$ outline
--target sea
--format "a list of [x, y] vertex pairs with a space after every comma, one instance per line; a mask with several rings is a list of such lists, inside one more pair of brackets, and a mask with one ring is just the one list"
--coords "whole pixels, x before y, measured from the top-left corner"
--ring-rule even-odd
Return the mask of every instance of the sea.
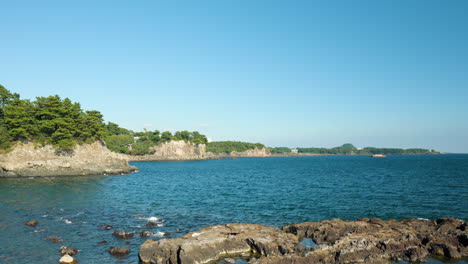
[[[138, 263], [138, 248], [148, 238], [140, 238], [139, 231], [148, 230], [154, 232], [153, 240], [177, 237], [210, 225], [242, 222], [279, 227], [287, 224], [336, 218], [355, 220], [360, 217], [374, 217], [385, 219], [423, 218], [433, 220], [443, 217], [455, 217], [468, 221], [468, 155], [391, 155], [384, 158], [372, 158], [368, 156], [336, 156], [247, 158], [174, 162], [132, 162], [140, 171], [130, 175], [78, 177], [18, 178], [0, 178], [0, 263], [58, 263], [60, 246], [68, 246], [79, 250], [76, 259], [81, 263], [91, 264], [114, 263]], [[113, 246], [124, 246], [131, 249], [130, 255], [118, 258], [110, 255], [107, 250]], [[117, 229], [135, 233], [135, 237], [125, 240], [117, 239], [111, 235]], [[52, 234], [64, 240], [57, 244], [44, 239]], [[33, 219], [40, 221], [36, 227], [29, 227], [23, 223]], [[115, 228], [107, 231], [99, 225], [111, 225]], [[155, 222], [154, 228], [145, 227], [148, 221]], [[429, 263], [441, 263], [439, 259]]]

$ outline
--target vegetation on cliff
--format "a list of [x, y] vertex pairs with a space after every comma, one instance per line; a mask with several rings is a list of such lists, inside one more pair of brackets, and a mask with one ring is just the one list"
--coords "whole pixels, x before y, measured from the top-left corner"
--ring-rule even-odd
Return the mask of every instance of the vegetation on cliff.
[[106, 127], [108, 131], [108, 136], [105, 140], [107, 147], [114, 152], [123, 153], [134, 155], [138, 155], [153, 154], [153, 147], [159, 144], [175, 140], [181, 140], [196, 144], [207, 144], [207, 137], [196, 131], [191, 132], [187, 131], [178, 131], [173, 135], [171, 132], [167, 131], [161, 133], [159, 130], [150, 131], [136, 132], [119, 127], [117, 124], [109, 122]]
[[74, 103], [69, 98], [61, 99], [58, 95], [45, 97], [38, 97], [34, 100], [21, 99], [19, 94], [12, 93], [0, 85], [0, 148], [4, 149], [8, 149], [13, 141], [34, 141], [43, 144], [50, 144], [62, 149], [68, 149], [77, 144], [86, 143], [90, 143], [106, 137], [107, 133], [102, 114], [98, 111], [93, 110], [84, 112], [79, 103]]
[[234, 151], [237, 152], [242, 152], [253, 149], [258, 148], [256, 149], [261, 149], [265, 147], [263, 144], [259, 143], [252, 143], [233, 141], [219, 141], [215, 142], [209, 142], [207, 145], [207, 149], [206, 147], [207, 152], [211, 152], [216, 154], [225, 153], [229, 153]]

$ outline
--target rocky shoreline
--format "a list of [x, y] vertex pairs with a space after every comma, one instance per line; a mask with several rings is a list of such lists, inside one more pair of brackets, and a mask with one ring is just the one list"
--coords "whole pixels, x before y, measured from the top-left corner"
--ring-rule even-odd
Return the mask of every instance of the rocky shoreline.
[[[468, 234], [467, 225], [463, 220], [452, 218], [443, 218], [432, 221], [424, 219], [407, 219], [399, 221], [393, 220], [384, 221], [376, 218], [363, 218], [356, 221], [345, 221], [338, 219], [328, 220], [320, 222], [310, 222], [288, 225], [279, 229], [255, 224], [230, 224], [207, 227], [197, 231], [189, 233], [179, 238], [167, 239], [162, 239], [158, 241], [148, 240], [141, 245], [139, 253], [140, 263], [148, 264], [176, 263], [180, 264], [199, 263], [230, 263], [237, 258], [242, 258], [251, 264], [322, 263], [390, 263], [402, 261], [413, 262], [424, 262], [427, 257], [442, 257], [448, 260], [459, 260], [468, 257]], [[313, 241], [313, 246], [304, 246], [302, 242], [305, 238]]]
[[5, 177], [38, 177], [61, 176], [80, 176], [103, 175], [111, 175], [126, 174], [134, 172], [138, 169], [128, 164], [128, 158], [124, 155], [115, 153], [108, 150], [104, 143], [98, 141], [91, 144], [76, 145], [73, 150], [65, 151], [59, 151], [50, 145], [42, 146], [37, 146], [33, 143], [19, 144], [9, 153], [0, 155], [0, 178]]

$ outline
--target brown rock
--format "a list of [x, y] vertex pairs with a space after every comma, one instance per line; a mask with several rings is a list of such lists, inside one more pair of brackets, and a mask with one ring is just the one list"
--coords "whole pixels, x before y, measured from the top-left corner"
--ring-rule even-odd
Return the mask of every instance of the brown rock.
[[37, 220], [32, 220], [27, 222], [26, 221], [25, 225], [33, 227], [37, 226], [38, 222]]
[[54, 243], [63, 242], [63, 241], [60, 237], [54, 235], [48, 236], [44, 239], [50, 241]]
[[132, 251], [128, 248], [124, 247], [110, 247], [109, 250], [108, 250], [111, 255], [116, 256], [123, 256], [128, 254]]

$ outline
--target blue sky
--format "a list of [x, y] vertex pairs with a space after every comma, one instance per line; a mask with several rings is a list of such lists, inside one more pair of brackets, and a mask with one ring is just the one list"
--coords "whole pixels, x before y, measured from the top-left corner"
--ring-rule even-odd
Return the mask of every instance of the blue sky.
[[261, 142], [271, 146], [335, 146], [350, 142], [358, 146], [408, 147], [422, 147], [451, 152], [468, 152], [468, 1], [306, 1], [202, 1], [4, 1], [1, 6], [0, 84], [26, 98], [56, 94], [80, 102], [83, 108], [100, 110], [107, 120], [131, 129], [198, 130], [214, 140], [235, 140]]

